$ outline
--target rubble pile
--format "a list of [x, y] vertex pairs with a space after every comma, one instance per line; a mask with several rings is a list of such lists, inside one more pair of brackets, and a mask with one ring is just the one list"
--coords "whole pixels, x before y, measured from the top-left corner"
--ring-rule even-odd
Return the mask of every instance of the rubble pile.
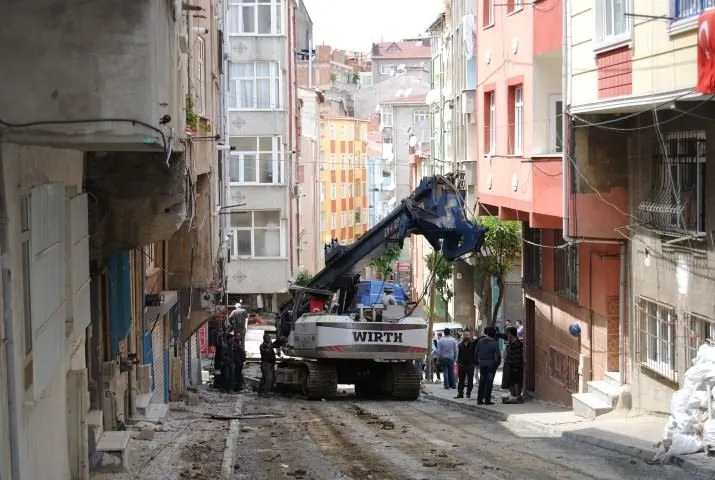
[[712, 417], [712, 411], [715, 395], [715, 346], [707, 343], [700, 346], [691, 366], [685, 373], [681, 388], [673, 394], [671, 401], [671, 414], [665, 427], [663, 444], [667, 455], [686, 455], [696, 453], [711, 447], [715, 449], [715, 421]]

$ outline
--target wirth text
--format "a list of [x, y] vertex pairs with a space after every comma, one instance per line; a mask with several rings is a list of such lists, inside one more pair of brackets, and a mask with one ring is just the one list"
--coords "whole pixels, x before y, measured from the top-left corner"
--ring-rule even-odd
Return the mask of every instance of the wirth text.
[[385, 332], [363, 331], [353, 331], [353, 337], [355, 342], [384, 343], [403, 343], [402, 332]]

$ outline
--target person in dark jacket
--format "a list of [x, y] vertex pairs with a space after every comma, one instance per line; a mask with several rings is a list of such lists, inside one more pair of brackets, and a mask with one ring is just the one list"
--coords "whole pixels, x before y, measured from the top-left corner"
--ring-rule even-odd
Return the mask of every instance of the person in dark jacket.
[[511, 326], [506, 328], [507, 344], [506, 361], [505, 359], [504, 371], [507, 378], [507, 383], [510, 393], [510, 397], [504, 400], [504, 403], [523, 403], [522, 390], [523, 374], [523, 363], [524, 359], [523, 354], [523, 345], [521, 341], [518, 337], [518, 332], [516, 327]]
[[470, 331], [464, 330], [462, 340], [458, 346], [458, 356], [457, 360], [458, 366], [458, 395], [454, 398], [464, 398], [465, 380], [466, 382], [466, 398], [471, 398], [471, 394], [473, 386], [475, 367], [475, 361], [476, 343], [473, 339]]
[[261, 371], [262, 377], [258, 389], [259, 395], [272, 394], [275, 384], [275, 374], [276, 354], [275, 350], [280, 347], [285, 343], [283, 337], [272, 342], [269, 334], [265, 334], [263, 338], [264, 342], [260, 345], [259, 349], [261, 357]]
[[223, 390], [227, 393], [229, 393], [233, 390], [234, 382], [233, 341], [232, 342], [233, 333], [231, 332], [222, 339], [221, 350], [221, 381]]
[[240, 333], [236, 332], [233, 338], [233, 354], [234, 376], [234, 391], [238, 392], [242, 390], [244, 385], [243, 374], [243, 369], [246, 357]]
[[478, 405], [493, 405], [491, 399], [494, 377], [498, 368], [501, 363], [501, 354], [499, 344], [495, 337], [497, 332], [495, 327], [489, 326], [484, 329], [484, 337], [480, 338], [475, 349], [475, 362], [479, 369]]

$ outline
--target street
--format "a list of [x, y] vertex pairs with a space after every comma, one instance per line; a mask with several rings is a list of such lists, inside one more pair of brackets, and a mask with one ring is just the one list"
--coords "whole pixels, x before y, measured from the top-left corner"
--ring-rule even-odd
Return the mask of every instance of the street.
[[697, 478], [674, 466], [648, 465], [630, 457], [560, 438], [544, 438], [543, 434], [527, 429], [515, 433], [508, 431], [498, 423], [447, 408], [429, 400], [419, 400], [415, 402], [357, 401], [349, 394], [332, 401], [309, 402], [296, 397], [261, 398], [252, 393], [243, 394], [243, 414], [276, 414], [273, 418], [242, 420], [235, 452], [234, 479], [257, 480], [287, 478], [310, 480], [372, 480], [531, 479], [640, 479], [681, 480]]

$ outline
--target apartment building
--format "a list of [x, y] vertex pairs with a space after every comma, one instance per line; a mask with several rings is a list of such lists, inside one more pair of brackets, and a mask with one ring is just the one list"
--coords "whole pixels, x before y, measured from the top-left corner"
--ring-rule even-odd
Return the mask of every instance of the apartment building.
[[[139, 395], [160, 404], [181, 393], [186, 378], [184, 353], [190, 346], [191, 331], [180, 337], [178, 319], [210, 314], [188, 301], [187, 292], [216, 284], [221, 263], [213, 239], [217, 237], [213, 213], [219, 182], [211, 176], [218, 166], [213, 130], [223, 128], [218, 109], [220, 13], [209, 0], [196, 2], [188, 12], [179, 4], [137, 1], [128, 8], [84, 3], [66, 11], [42, 11], [25, 4], [9, 5], [5, 13], [10, 25], [1, 31], [0, 53], [7, 62], [0, 69], [4, 84], [0, 97], [0, 192], [2, 221], [2, 301], [5, 314], [0, 331], [0, 477], [15, 479], [89, 479], [89, 469], [101, 460], [109, 433], [126, 445], [131, 435], [120, 428], [140, 409], [155, 411], [140, 402]], [[81, 17], [87, 26], [67, 31], [62, 26]], [[46, 33], [27, 37], [27, 31]], [[19, 44], [11, 39], [27, 38]]]
[[[709, 62], [703, 57], [710, 48], [707, 36], [698, 38], [698, 28], [713, 28], [712, 1], [619, 2], [608, 0], [595, 4], [575, 2], [566, 3], [567, 75], [565, 101], [572, 128], [568, 140], [570, 235], [606, 238], [626, 244], [620, 257], [622, 293], [605, 304], [615, 324], [606, 326], [609, 336], [620, 352], [620, 380], [630, 387], [634, 409], [668, 413], [671, 394], [679, 386], [699, 344], [712, 337], [715, 320], [715, 304], [710, 294], [714, 287], [711, 275], [713, 257], [712, 227], [706, 213], [715, 200], [705, 174], [715, 137], [713, 126]], [[617, 262], [614, 258], [611, 279], [605, 286], [594, 282], [594, 290], [615, 289], [615, 270]], [[619, 333], [615, 340], [611, 335], [611, 327]], [[597, 219], [584, 225], [583, 218]], [[652, 17], [663, 21], [642, 21]]]
[[431, 57], [430, 38], [427, 37], [423, 38], [407, 39], [399, 41], [392, 41], [376, 43], [372, 44], [371, 53], [372, 83], [379, 83], [396, 75], [414, 71], [428, 71]]
[[351, 57], [344, 51], [332, 49], [330, 45], [318, 45], [302, 55], [297, 65], [298, 85], [302, 87], [327, 89], [334, 86], [357, 88], [360, 79], [358, 65], [351, 61]]
[[321, 92], [304, 88], [298, 88], [298, 94], [301, 104], [301, 122], [300, 145], [301, 154], [298, 163], [298, 178], [300, 193], [298, 208], [299, 216], [299, 222], [298, 227], [299, 257], [298, 261], [299, 269], [312, 275], [323, 268], [323, 240], [320, 227], [321, 209], [322, 204], [320, 197], [323, 186], [321, 176], [321, 148], [323, 143], [321, 133], [320, 106], [325, 99]]
[[258, 4], [241, 0], [229, 3], [227, 28], [229, 65], [228, 106], [229, 141], [231, 149], [228, 168], [229, 195], [225, 207], [230, 220], [231, 242], [230, 250], [231, 262], [227, 265], [228, 287], [232, 300], [269, 311], [277, 311], [279, 292], [287, 292], [288, 285], [297, 273], [299, 247], [297, 239], [299, 189], [297, 185], [298, 131], [300, 118], [296, 72], [298, 39], [306, 38], [307, 32], [296, 32], [296, 24], [307, 30], [310, 25], [303, 14], [301, 22], [294, 22], [297, 12], [305, 8], [301, 0], [272, 0]]
[[368, 128], [367, 121], [350, 117], [339, 117], [321, 116], [320, 128], [321, 134], [321, 152], [320, 175], [321, 182], [320, 201], [320, 231], [323, 244], [335, 239], [342, 243], [351, 243], [369, 229], [368, 198], [368, 167], [367, 156]]
[[[613, 240], [614, 233], [604, 236], [595, 235], [591, 230], [604, 222], [603, 216], [578, 214], [578, 229], [571, 229], [568, 187], [568, 168], [564, 171], [562, 105], [562, 24], [564, 4], [559, 0], [550, 0], [532, 5], [525, 2], [496, 3], [492, 0], [485, 0], [477, 13], [477, 79], [476, 110], [481, 118], [477, 132], [477, 195], [480, 214], [497, 215], [504, 220], [521, 221], [524, 241], [522, 267], [527, 358], [525, 384], [538, 398], [574, 407], [577, 413], [609, 410], [594, 391], [604, 387], [607, 374], [616, 377], [619, 370], [619, 320], [620, 276], [619, 242]], [[569, 334], [569, 326], [579, 326], [580, 336]], [[618, 396], [612, 389], [603, 394], [608, 395]]]

